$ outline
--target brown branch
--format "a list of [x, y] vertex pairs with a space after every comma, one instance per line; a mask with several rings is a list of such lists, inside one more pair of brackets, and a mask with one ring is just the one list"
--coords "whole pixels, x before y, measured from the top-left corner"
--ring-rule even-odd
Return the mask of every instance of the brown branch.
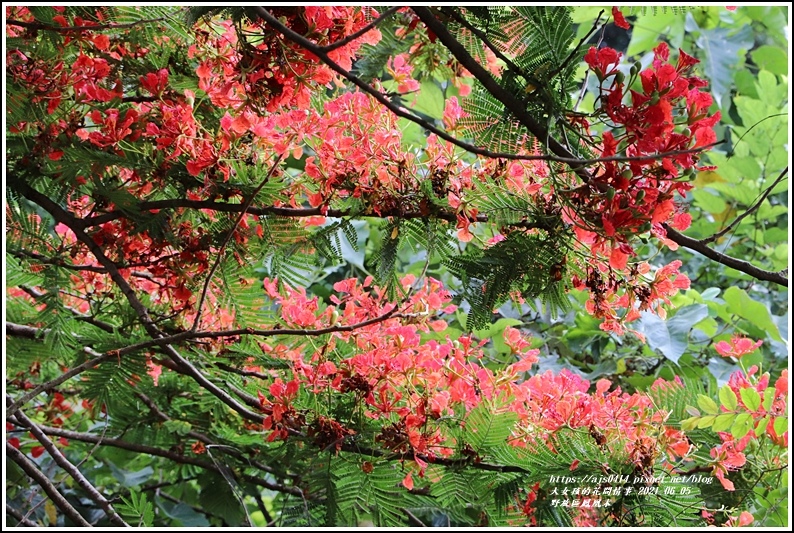
[[[45, 449], [56, 463], [71, 476], [74, 480], [87, 494], [89, 498], [93, 501], [104, 511], [111, 523], [121, 527], [130, 527], [115, 510], [110, 503], [61, 452], [44, 433], [39, 426], [33, 422], [20, 410], [16, 412], [16, 418], [25, 425]], [[6, 402], [8, 405], [11, 401], [9, 396], [6, 396]]]
[[24, 515], [17, 510], [6, 503], [6, 513], [8, 514], [18, 521], [17, 528], [20, 524], [26, 527], [40, 527], [39, 525], [25, 517]]
[[[98, 443], [146, 455], [161, 457], [182, 464], [188, 464], [220, 473], [220, 469], [215, 464], [168, 450], [130, 442], [117, 438], [104, 438], [88, 433], [83, 433], [47, 426], [39, 426], [45, 434], [90, 443]], [[242, 474], [243, 479], [259, 486], [272, 490], [286, 493], [301, 497], [304, 493], [298, 488], [269, 482], [263, 479], [246, 474]]]
[[65, 498], [49, 480], [36, 466], [36, 465], [18, 450], [6, 442], [6, 455], [13, 461], [32, 479], [40, 486], [53, 502], [64, 514], [68, 518], [77, 525], [83, 527], [91, 527], [91, 524], [85, 520]]
[[572, 170], [585, 181], [589, 181], [590, 176], [584, 167], [581, 159], [574, 156], [569, 150], [555, 139], [550, 137], [547, 129], [536, 121], [526, 109], [525, 105], [511, 93], [503, 88], [468, 52], [462, 44], [455, 39], [443, 23], [438, 20], [429, 8], [423, 7], [412, 7], [412, 9], [429, 30], [433, 32], [452, 54], [462, 66], [466, 68], [484, 87], [493, 96], [537, 139], [546, 145], [550, 151], [570, 165]]
[[56, 222], [61, 222], [72, 230], [78, 240], [84, 243], [100, 264], [108, 270], [108, 274], [127, 300], [140, 319], [146, 331], [176, 365], [184, 369], [185, 373], [223, 402], [244, 417], [255, 422], [262, 422], [265, 417], [249, 410], [233, 398], [225, 391], [216, 386], [169, 344], [161, 339], [166, 336], [156, 325], [151, 318], [147, 309], [121, 274], [116, 263], [106, 256], [103, 251], [84, 230], [86, 226], [85, 220], [74, 217], [45, 195], [34, 189], [24, 181], [16, 177], [9, 180], [9, 185], [29, 200], [37, 204], [49, 213]]
[[[34, 398], [41, 393], [50, 390], [77, 375], [106, 361], [120, 356], [118, 352], [110, 352], [103, 354], [98, 354], [89, 348], [84, 348], [85, 352], [93, 355], [96, 354], [94, 358], [87, 361], [62, 374], [58, 377], [36, 387], [8, 406], [6, 412], [6, 420], [17, 412], [19, 408]], [[6, 329], [7, 333], [10, 324], [6, 324]], [[28, 326], [18, 326], [24, 328]]]
[[323, 52], [329, 52], [346, 45], [351, 42], [359, 38], [373, 29], [397, 11], [402, 6], [393, 6], [386, 10], [378, 17], [373, 20], [367, 25], [363, 27], [359, 30], [341, 39], [327, 45], [320, 47]]
[[753, 265], [749, 262], [731, 257], [708, 247], [706, 242], [686, 236], [672, 228], [666, 224], [662, 224], [667, 233], [667, 238], [681, 246], [697, 252], [719, 263], [749, 275], [759, 280], [772, 282], [788, 288], [788, 278], [781, 272], [775, 272], [764, 270]]
[[711, 236], [701, 240], [702, 243], [707, 244], [714, 242], [739, 224], [742, 220], [753, 212], [758, 209], [774, 188], [779, 183], [788, 175], [788, 167], [786, 167], [775, 180], [762, 194], [754, 204], [748, 208], [745, 212], [738, 216], [726, 227]]
[[6, 335], [31, 339], [40, 339], [42, 334], [46, 334], [47, 330], [35, 327], [6, 322]]
[[163, 17], [153, 19], [148, 19], [136, 21], [131, 23], [113, 24], [103, 24], [80, 26], [56, 26], [34, 22], [27, 22], [14, 19], [7, 19], [6, 24], [21, 27], [37, 30], [52, 31], [62, 33], [68, 33], [78, 31], [115, 30], [116, 29], [128, 29], [139, 25], [166, 21], [169, 18]]
[[[90, 315], [84, 314], [72, 307], [64, 306], [65, 309], [69, 311], [74, 315], [76, 320], [90, 324], [108, 333], [115, 333], [116, 327], [108, 323], [99, 320]], [[48, 294], [29, 287], [21, 286], [20, 288], [33, 298], [38, 299], [45, 297]]]

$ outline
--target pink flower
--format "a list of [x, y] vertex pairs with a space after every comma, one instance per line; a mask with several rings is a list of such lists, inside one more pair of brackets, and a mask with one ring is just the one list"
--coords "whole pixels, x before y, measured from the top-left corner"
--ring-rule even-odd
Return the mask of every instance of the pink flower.
[[714, 347], [719, 354], [724, 357], [734, 357], [738, 359], [756, 350], [762, 343], [761, 339], [754, 343], [752, 340], [744, 337], [734, 336], [729, 343], [725, 341], [718, 342]]
[[386, 69], [398, 85], [397, 91], [400, 93], [405, 93], [419, 90], [420, 86], [418, 82], [410, 76], [414, 68], [407, 62], [408, 54], [399, 54], [392, 59]]

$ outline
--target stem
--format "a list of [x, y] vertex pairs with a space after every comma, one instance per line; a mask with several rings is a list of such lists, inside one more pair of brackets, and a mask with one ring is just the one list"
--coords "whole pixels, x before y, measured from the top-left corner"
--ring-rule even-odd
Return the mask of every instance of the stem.
[[[85, 490], [91, 500], [95, 502], [105, 513], [110, 521], [117, 526], [124, 527], [131, 527], [120, 516], [115, 510], [110, 503], [83, 475], [60, 451], [36, 424], [31, 421], [22, 411], [17, 411], [16, 418], [25, 425], [50, 455], [56, 463], [72, 477], [76, 481], [79, 486]], [[6, 404], [10, 403], [10, 397], [6, 396]]]
[[82, 527], [92, 527], [90, 523], [85, 520], [65, 498], [49, 480], [36, 466], [36, 465], [18, 450], [6, 442], [6, 456], [16, 463], [21, 469], [41, 487], [57, 507], [75, 524]]

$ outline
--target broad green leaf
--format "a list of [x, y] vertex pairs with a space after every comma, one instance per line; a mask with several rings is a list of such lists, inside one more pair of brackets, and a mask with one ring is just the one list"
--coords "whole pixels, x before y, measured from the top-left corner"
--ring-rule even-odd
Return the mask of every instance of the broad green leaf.
[[740, 389], [740, 395], [744, 404], [748, 410], [753, 411], [757, 411], [761, 404], [761, 398], [759, 394], [755, 389], [750, 388]]
[[[418, 111], [436, 119], [442, 119], [444, 108], [444, 98], [441, 90], [435, 80], [428, 80], [421, 83], [421, 87], [416, 99], [416, 103], [412, 106], [414, 110]], [[404, 98], [410, 102], [415, 95], [405, 95]]]
[[702, 411], [706, 413], [711, 415], [715, 415], [719, 413], [719, 407], [713, 399], [706, 395], [700, 394], [697, 398], [697, 402]]
[[722, 99], [729, 94], [733, 72], [743, 64], [736, 59], [741, 56], [740, 52], [752, 46], [753, 42], [753, 32], [749, 26], [744, 26], [737, 32], [732, 28], [724, 28], [702, 29], [701, 34], [696, 41], [696, 45], [704, 52], [703, 70], [710, 83], [710, 90], [719, 106], [727, 109], [726, 102]]
[[767, 332], [770, 337], [778, 341], [782, 341], [778, 329], [772, 320], [769, 311], [767, 307], [759, 302], [754, 301], [744, 290], [732, 285], [725, 292], [723, 298], [728, 305], [730, 312], [739, 316], [747, 320], [754, 325]]
[[681, 428], [684, 432], [689, 431], [696, 429], [701, 418], [693, 416], [682, 421], [681, 424]]
[[727, 206], [726, 202], [722, 197], [705, 190], [700, 190], [696, 189], [691, 191], [692, 197], [693, 195], [695, 205], [708, 212], [714, 214], [723, 212]]
[[765, 410], [768, 411], [771, 409], [774, 399], [776, 392], [775, 388], [769, 387], [765, 389], [763, 396], [763, 402], [762, 404]]
[[712, 415], [707, 415], [709, 416], [702, 417], [698, 423], [697, 426], [698, 429], [705, 429], [711, 427], [716, 420], [716, 416]]
[[762, 45], [751, 53], [751, 57], [758, 66], [774, 74], [788, 75], [788, 57], [784, 50], [770, 45]]
[[731, 434], [735, 439], [739, 439], [743, 437], [752, 429], [753, 425], [753, 420], [752, 416], [748, 413], [742, 413], [736, 417], [735, 421], [730, 430]]
[[788, 427], [788, 421], [787, 417], [776, 417], [773, 426], [774, 430], [777, 435], [783, 435], [787, 431]]
[[735, 394], [731, 388], [727, 384], [720, 389], [719, 394], [719, 398], [722, 405], [723, 406], [730, 411], [735, 410], [737, 406], [737, 398]]
[[715, 420], [712, 426], [712, 430], [716, 432], [721, 432], [726, 431], [732, 426], [737, 415], [730, 413], [725, 413], [727, 414], [718, 415]]
[[175, 503], [166, 500], [158, 495], [156, 495], [154, 501], [162, 512], [170, 518], [178, 520], [179, 526], [186, 527], [209, 527], [210, 524], [206, 517], [195, 510], [183, 502]]
[[765, 431], [768, 425], [770, 420], [770, 416], [764, 416], [759, 422], [755, 429], [755, 435], [757, 436], [761, 436]]
[[118, 467], [109, 461], [108, 464], [114, 477], [118, 480], [121, 485], [128, 488], [134, 487], [140, 485], [149, 479], [154, 473], [153, 468], [149, 466], [137, 471], [128, 471]]
[[708, 307], [704, 304], [695, 304], [680, 308], [674, 316], [667, 320], [663, 320], [653, 313], [643, 312], [637, 324], [637, 330], [644, 334], [650, 347], [661, 352], [667, 358], [676, 363], [685, 352], [688, 346], [688, 337], [693, 325], [699, 322], [708, 316]]

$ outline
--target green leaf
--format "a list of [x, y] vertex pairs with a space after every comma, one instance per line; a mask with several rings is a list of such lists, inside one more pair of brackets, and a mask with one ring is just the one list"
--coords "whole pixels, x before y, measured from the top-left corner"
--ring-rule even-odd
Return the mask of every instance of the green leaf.
[[161, 511], [168, 517], [178, 521], [178, 526], [185, 527], [208, 527], [211, 525], [204, 515], [199, 513], [183, 502], [177, 503], [173, 503], [157, 495], [155, 495], [155, 502]]
[[178, 420], [169, 420], [163, 423], [163, 427], [168, 431], [175, 434], [182, 436], [186, 435], [191, 429], [191, 425], [189, 422]]
[[743, 413], [737, 416], [730, 430], [732, 436], [736, 439], [740, 439], [746, 435], [753, 427], [753, 417], [748, 413]]
[[770, 416], [764, 416], [758, 423], [755, 429], [755, 434], [758, 438], [764, 433], [768, 425], [770, 420]]
[[788, 73], [788, 57], [784, 50], [770, 45], [763, 45], [750, 53], [751, 57], [756, 64], [763, 69], [773, 73], [786, 76]]
[[782, 341], [778, 328], [772, 320], [768, 308], [760, 302], [755, 301], [742, 289], [735, 286], [730, 286], [724, 293], [723, 298], [729, 307], [729, 311], [747, 320], [752, 324], [767, 332], [770, 337], [778, 341]]
[[731, 413], [728, 413], [717, 416], [712, 426], [712, 430], [716, 432], [722, 432], [728, 430], [733, 424], [737, 415]]
[[753, 43], [753, 33], [749, 25], [745, 25], [738, 32], [732, 33], [735, 29], [720, 27], [706, 30], [702, 28], [701, 35], [696, 39], [696, 44], [704, 53], [703, 69], [711, 84], [710, 90], [719, 106], [726, 108], [723, 98], [729, 94], [733, 72], [741, 66], [742, 62], [737, 61], [737, 57], [741, 57], [740, 51], [749, 49]]
[[410, 102], [416, 96], [416, 103], [413, 107], [413, 109], [436, 119], [442, 119], [444, 108], [444, 98], [441, 90], [435, 80], [428, 80], [421, 83], [420, 91], [418, 95], [412, 94], [408, 94], [402, 97]]
[[770, 411], [775, 397], [776, 391], [773, 387], [769, 387], [765, 389], [763, 396], [763, 401], [762, 405], [766, 411]]
[[698, 405], [702, 410], [704, 412], [711, 415], [715, 415], [719, 413], [719, 407], [713, 399], [706, 395], [700, 394], [697, 398]]
[[723, 406], [730, 411], [735, 410], [737, 406], [737, 398], [735, 394], [731, 388], [727, 384], [720, 389], [719, 394], [719, 398], [722, 405]]
[[748, 410], [753, 411], [757, 411], [761, 404], [761, 398], [759, 394], [755, 389], [750, 388], [740, 389], [740, 395], [744, 404]]
[[480, 404], [468, 414], [464, 429], [464, 440], [479, 452], [492, 448], [504, 443], [510, 435], [518, 417], [516, 413], [511, 411], [495, 414], [491, 412], [486, 404]]
[[667, 320], [663, 320], [653, 313], [646, 311], [642, 313], [641, 318], [637, 325], [637, 330], [645, 335], [650, 347], [661, 352], [665, 357], [677, 363], [680, 358], [687, 350], [689, 333], [694, 325], [708, 316], [708, 307], [704, 304], [694, 304], [680, 308], [674, 316]]
[[776, 417], [773, 426], [774, 430], [777, 435], [783, 435], [787, 431], [788, 427], [788, 421], [787, 417]]
[[695, 407], [691, 406], [686, 406], [685, 410], [690, 416], [695, 417], [699, 417], [700, 413]]
[[707, 415], [709, 416], [702, 417], [696, 426], [700, 429], [705, 429], [711, 427], [714, 422], [715, 422], [716, 418], [714, 415]]
[[695, 205], [708, 212], [714, 214], [722, 213], [726, 209], [727, 205], [725, 201], [722, 197], [704, 189], [696, 189], [691, 191]]
[[134, 487], [140, 485], [149, 479], [154, 473], [153, 468], [149, 466], [137, 471], [128, 471], [120, 468], [108, 461], [108, 464], [114, 477], [118, 480], [121, 485], [128, 488]]
[[681, 421], [681, 428], [684, 432], [693, 430], [697, 428], [701, 417], [694, 416]]

